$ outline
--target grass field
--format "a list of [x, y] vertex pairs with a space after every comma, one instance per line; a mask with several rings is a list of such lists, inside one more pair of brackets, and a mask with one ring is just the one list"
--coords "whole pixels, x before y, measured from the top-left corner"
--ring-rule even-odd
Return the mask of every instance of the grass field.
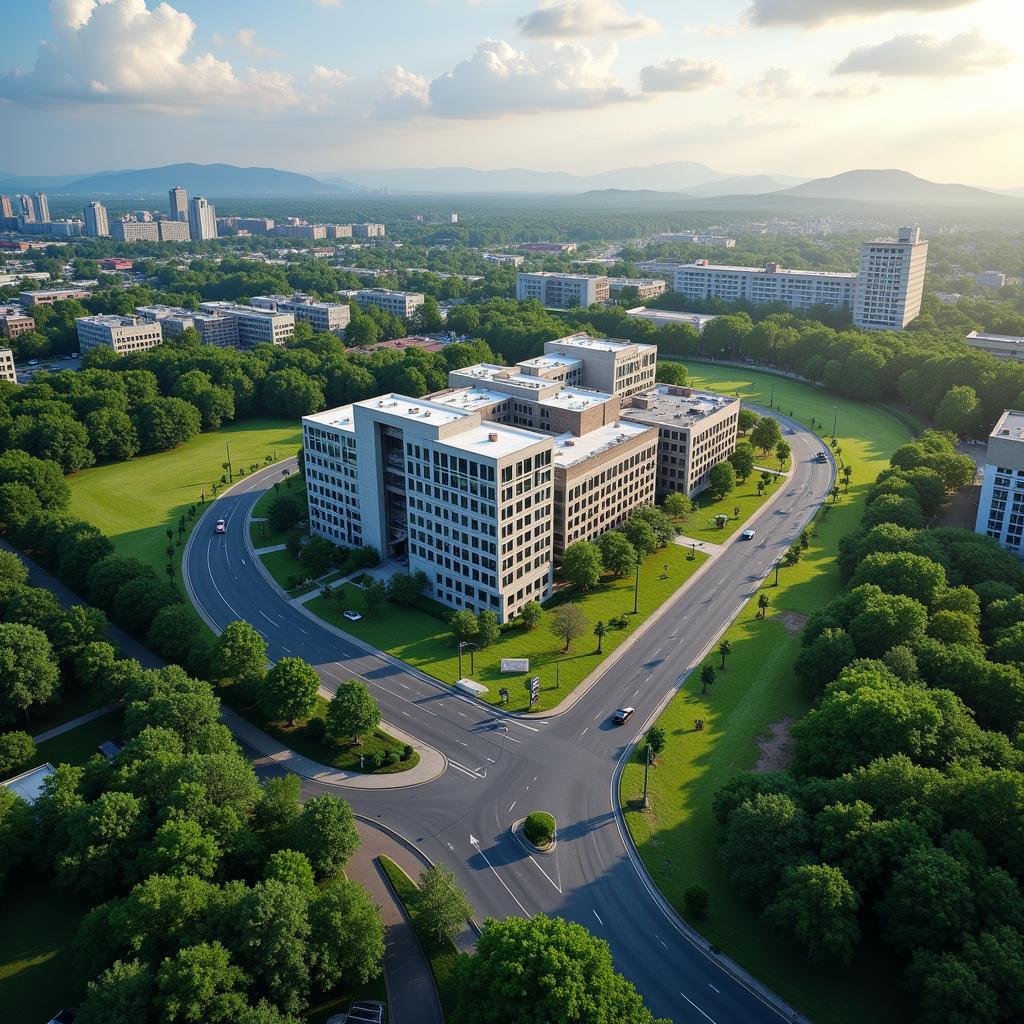
[[122, 735], [123, 713], [119, 708], [109, 713], [78, 726], [38, 745], [39, 763], [48, 762], [54, 765], [61, 763], [83, 765], [97, 752], [99, 744]]
[[[730, 537], [767, 501], [773, 497], [778, 489], [778, 483], [773, 483], [759, 496], [757, 492], [757, 484], [760, 478], [756, 470], [744, 483], [738, 484], [734, 490], [723, 498], [716, 500], [705, 492], [698, 499], [699, 511], [690, 513], [685, 521], [677, 521], [685, 536], [701, 541], [721, 544]], [[715, 517], [721, 513], [729, 517], [721, 529], [716, 525]]]
[[380, 855], [376, 858], [403, 906], [432, 971], [445, 1018], [452, 1012], [451, 974], [459, 954], [451, 940], [438, 940], [437, 935], [427, 930], [419, 919], [414, 903], [418, 886], [398, 865], [385, 855]]
[[[661, 717], [670, 741], [651, 774], [650, 809], [639, 809], [644, 770], [638, 760], [625, 768], [619, 793], [630, 832], [653, 880], [681, 914], [687, 886], [701, 884], [712, 893], [709, 917], [692, 923], [709, 939], [818, 1024], [892, 1024], [910, 1018], [897, 967], [867, 943], [851, 967], [840, 970], [808, 965], [804, 955], [762, 924], [753, 908], [734, 893], [717, 857], [718, 838], [711, 810], [712, 795], [733, 773], [753, 767], [770, 726], [801, 715], [809, 706], [792, 673], [804, 617], [834, 596], [841, 587], [835, 563], [838, 539], [858, 526], [865, 494], [892, 451], [911, 436], [906, 428], [887, 412], [840, 398], [807, 385], [737, 368], [693, 364], [690, 368], [696, 386], [732, 393], [766, 405], [772, 381], [776, 407], [808, 424], [812, 417], [831, 426], [834, 411], [838, 412], [837, 434], [843, 460], [854, 469], [850, 493], [831, 509], [798, 565], [780, 571], [778, 589], [770, 576], [764, 587], [771, 601], [766, 621], [757, 620], [756, 594], [726, 634], [734, 646], [726, 667], [705, 697], [695, 672]], [[692, 731], [697, 717], [707, 722], [703, 732]]]
[[[529, 710], [528, 678], [537, 674], [541, 680], [539, 711], [555, 706], [684, 582], [706, 558], [689, 559], [689, 548], [674, 544], [651, 555], [641, 569], [637, 617], [629, 615], [630, 625], [624, 630], [609, 628], [603, 640], [603, 654], [597, 654], [597, 641], [591, 631], [598, 621], [607, 622], [633, 609], [634, 578], [609, 579], [586, 594], [572, 597], [583, 609], [590, 625], [586, 634], [574, 641], [571, 652], [564, 652], [564, 642], [550, 633], [550, 611], [534, 631], [514, 628], [504, 633], [500, 641], [487, 649], [473, 653], [472, 664], [468, 649], [463, 656], [463, 674], [489, 687], [482, 699], [497, 704], [499, 687], [510, 689], [509, 711]], [[446, 622], [419, 610], [387, 604], [379, 616], [352, 623], [342, 617], [339, 599], [316, 597], [305, 606], [321, 618], [441, 680], [452, 684], [459, 676], [458, 655]], [[523, 673], [500, 673], [501, 658], [530, 658], [530, 671]], [[360, 589], [350, 584], [345, 589], [345, 608], [364, 611]]]
[[276, 492], [271, 486], [256, 503], [252, 511], [253, 520], [250, 524], [250, 536], [254, 547], [258, 548], [285, 543], [286, 533], [273, 530], [267, 522], [262, 521], [267, 514], [270, 504], [279, 494], [295, 497], [300, 503], [303, 509], [303, 519], [306, 515], [307, 502], [305, 482], [294, 472], [281, 479], [280, 486]]

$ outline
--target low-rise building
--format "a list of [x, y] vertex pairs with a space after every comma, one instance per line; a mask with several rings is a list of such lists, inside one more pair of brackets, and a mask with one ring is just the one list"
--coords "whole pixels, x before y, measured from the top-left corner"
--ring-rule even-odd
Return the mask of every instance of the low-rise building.
[[50, 289], [23, 291], [19, 293], [19, 302], [25, 307], [30, 307], [38, 305], [51, 305], [57, 302], [71, 300], [71, 299], [80, 300], [88, 298], [90, 293], [82, 288], [67, 288], [63, 289]]
[[537, 253], [568, 253], [577, 250], [577, 243], [538, 242], [536, 243], [521, 243], [519, 247], [525, 251]]
[[21, 306], [15, 305], [0, 305], [0, 336], [8, 338], [15, 338], [36, 329], [34, 319], [26, 314]]
[[317, 302], [311, 296], [300, 293], [296, 293], [290, 297], [281, 295], [252, 297], [251, 303], [253, 307], [292, 313], [298, 321], [308, 322], [315, 332], [341, 334], [352, 318], [349, 304]]
[[218, 313], [192, 311], [186, 308], [161, 305], [137, 306], [135, 313], [150, 322], [159, 322], [165, 337], [177, 336], [187, 329], [194, 329], [199, 335], [203, 343], [221, 347], [237, 348], [239, 344], [238, 319]]
[[132, 270], [133, 266], [133, 261], [129, 259], [118, 257], [108, 257], [100, 260], [99, 265], [100, 269], [107, 272], [126, 271]]
[[1017, 361], [1024, 359], [1024, 336], [1016, 336], [1004, 335], [987, 332], [971, 331], [966, 337], [966, 343], [969, 347], [985, 352], [997, 358]]
[[499, 254], [485, 253], [481, 256], [484, 261], [494, 263], [500, 265], [517, 267], [521, 265], [525, 262], [525, 256], [514, 254]]
[[209, 301], [200, 304], [200, 310], [205, 313], [217, 314], [231, 318], [236, 322], [239, 342], [244, 348], [263, 343], [283, 345], [294, 336], [295, 316], [291, 313], [259, 308], [222, 301]]
[[13, 351], [8, 348], [0, 348], [0, 380], [17, 384], [17, 376]]
[[997, 421], [988, 438], [975, 532], [995, 538], [1007, 551], [1024, 558], [1024, 411], [1006, 410]]
[[585, 308], [596, 303], [606, 302], [609, 297], [609, 280], [606, 276], [544, 271], [530, 272], [518, 271], [516, 298], [520, 301], [535, 299], [546, 307], [565, 309], [578, 307]]
[[698, 333], [702, 333], [706, 325], [715, 318], [716, 314], [711, 314], [670, 310], [654, 309], [641, 306], [626, 311], [627, 316], [650, 321], [657, 327], [684, 325], [692, 326]]
[[717, 298], [729, 302], [745, 301], [754, 305], [780, 303], [794, 309], [807, 309], [818, 305], [836, 309], [844, 307], [853, 308], [855, 289], [858, 277], [856, 273], [786, 269], [776, 262], [770, 262], [761, 267], [732, 266], [712, 264], [706, 259], [678, 266], [675, 273], [674, 290], [692, 299], [704, 301]]
[[79, 349], [83, 354], [92, 349], [104, 346], [109, 347], [119, 354], [155, 348], [163, 341], [162, 329], [159, 322], [148, 321], [139, 316], [124, 316], [105, 314], [76, 318]]
[[407, 319], [411, 318], [416, 309], [423, 305], [424, 299], [423, 293], [386, 289], [360, 289], [355, 294], [355, 300], [360, 306], [375, 305], [389, 313]]
[[555, 354], [581, 359], [584, 363], [582, 383], [584, 387], [613, 394], [621, 398], [646, 390], [655, 383], [657, 364], [657, 347], [621, 339], [593, 338], [583, 332], [544, 343], [545, 354]]
[[1006, 283], [1006, 275], [1000, 271], [989, 270], [975, 274], [975, 283], [982, 287], [997, 290], [1003, 288]]
[[609, 293], [611, 298], [618, 298], [625, 289], [635, 289], [635, 298], [641, 301], [648, 301], [664, 294], [667, 288], [667, 282], [661, 278], [631, 278], [609, 277]]

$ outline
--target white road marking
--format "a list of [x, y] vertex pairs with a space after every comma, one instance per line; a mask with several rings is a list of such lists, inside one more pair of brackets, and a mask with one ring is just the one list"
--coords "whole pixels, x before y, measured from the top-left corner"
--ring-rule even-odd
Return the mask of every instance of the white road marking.
[[719, 990], [713, 985], [709, 983], [709, 988], [710, 988], [717, 994], [721, 994]]
[[507, 813], [511, 813], [511, 812], [515, 806], [517, 801], [513, 801], [509, 808]]
[[685, 993], [680, 992], [680, 995], [704, 1017], [708, 1020], [712, 1022], [712, 1024], [716, 1024], [713, 1018], [712, 1018], [695, 1003], [685, 995]]
[[400, 713], [406, 717], [412, 717], [409, 713], [404, 710]]
[[278, 624], [261, 610], [263, 609], [258, 609], [258, 613], [264, 617], [268, 621], [273, 625], [277, 625]]
[[603, 928], [603, 922], [599, 915], [597, 914], [596, 910], [592, 910], [592, 912], [599, 923]]
[[301, 627], [299, 627], [300, 632], [301, 632], [308, 637], [309, 633]]
[[490, 863], [486, 855], [480, 847], [479, 842], [471, 833], [470, 838], [470, 843], [477, 851], [484, 860], [488, 867], [512, 898], [525, 916], [530, 917], [529, 914], [512, 891]]
[[464, 774], [472, 778], [479, 778], [470, 771], [453, 760], [449, 758], [449, 765]]
[[636, 697], [639, 693], [640, 692], [639, 687], [634, 693], [634, 695], [632, 696]]
[[288, 647], [282, 644], [282, 649], [286, 651], [290, 654], [293, 654], [292, 650]]
[[588, 731], [589, 727], [586, 727], [581, 733], [580, 735], [582, 736], [583, 735]]
[[556, 883], [554, 879], [551, 878], [536, 859], [532, 855], [528, 854], [529, 858], [561, 896], [563, 892], [560, 884]]

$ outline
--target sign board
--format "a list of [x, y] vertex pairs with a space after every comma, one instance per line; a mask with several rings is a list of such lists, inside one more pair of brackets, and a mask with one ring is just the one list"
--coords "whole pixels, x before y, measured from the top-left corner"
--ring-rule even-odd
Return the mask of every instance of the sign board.
[[530, 704], [532, 705], [539, 702], [540, 681], [540, 677], [534, 676], [528, 681], [530, 696]]
[[500, 662], [500, 669], [501, 673], [521, 672], [529, 671], [530, 666], [529, 659], [525, 658], [503, 658]]

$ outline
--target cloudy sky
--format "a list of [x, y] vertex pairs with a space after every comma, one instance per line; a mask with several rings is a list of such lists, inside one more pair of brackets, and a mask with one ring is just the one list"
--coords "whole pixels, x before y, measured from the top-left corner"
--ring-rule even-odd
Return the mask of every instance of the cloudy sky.
[[1005, 187], [1024, 185], [1024, 4], [1019, 0], [167, 0], [0, 0], [0, 122], [11, 145], [0, 154], [0, 171], [35, 174], [80, 172], [188, 161], [270, 165], [311, 173], [341, 172], [350, 167], [466, 165], [485, 168], [516, 166], [588, 173], [635, 164], [694, 159], [730, 173], [830, 174], [854, 167], [900, 167], [931, 178]]

